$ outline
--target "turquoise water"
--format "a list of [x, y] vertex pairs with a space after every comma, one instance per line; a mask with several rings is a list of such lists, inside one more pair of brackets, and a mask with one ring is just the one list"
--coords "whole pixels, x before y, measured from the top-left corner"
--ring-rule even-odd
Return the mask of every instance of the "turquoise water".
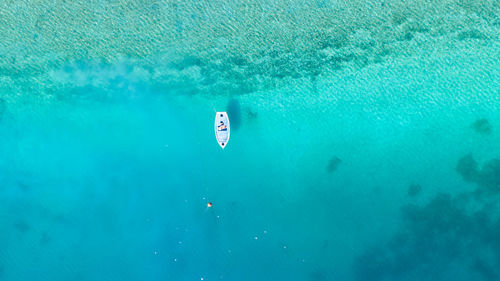
[[[13, 0], [0, 3], [0, 280], [263, 280], [356, 280], [500, 280], [500, 28], [498, 1], [298, 1], [114, 1], [58, 2]], [[214, 110], [228, 111], [232, 126], [231, 139], [223, 151], [217, 144], [213, 130]]]

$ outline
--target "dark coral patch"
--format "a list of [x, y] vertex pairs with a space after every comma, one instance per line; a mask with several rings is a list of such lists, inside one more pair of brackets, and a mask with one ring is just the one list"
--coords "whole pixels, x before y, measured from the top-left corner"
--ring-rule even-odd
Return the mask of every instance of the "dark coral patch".
[[325, 270], [316, 270], [309, 273], [309, 277], [308, 280], [311, 281], [328, 281], [333, 280]]
[[408, 188], [407, 196], [414, 197], [421, 193], [422, 188], [421, 185], [417, 184], [411, 184]]
[[[481, 260], [484, 254], [500, 247], [499, 234], [500, 236], [499, 220], [487, 214], [498, 211], [498, 207], [493, 208], [485, 205], [480, 211], [471, 213], [467, 211], [468, 202], [475, 197], [470, 194], [466, 194], [465, 200], [446, 194], [440, 194], [425, 206], [407, 205], [402, 209], [404, 225], [395, 236], [385, 243], [368, 250], [358, 258], [353, 269], [357, 280], [385, 281], [394, 280], [418, 280], [423, 276], [427, 276], [429, 280], [452, 280], [455, 275], [453, 268], [462, 267], [468, 269], [463, 272], [464, 278], [459, 280], [499, 280], [490, 278], [500, 275], [500, 254], [495, 252], [491, 258], [486, 254], [487, 260]], [[486, 237], [497, 237], [491, 240]]]
[[471, 125], [474, 130], [479, 133], [484, 134], [490, 134], [492, 131], [492, 127], [488, 120], [484, 118], [483, 119], [479, 119], [477, 120]]
[[20, 220], [14, 223], [14, 228], [20, 232], [23, 233], [27, 232], [31, 228], [28, 223], [23, 220]]
[[481, 187], [485, 187], [489, 189], [500, 189], [500, 159], [493, 159], [485, 163], [481, 169], [479, 169], [478, 164], [471, 154], [469, 154], [461, 158], [458, 162], [456, 169], [458, 173], [460, 173], [463, 179], [468, 182], [473, 182], [477, 183]]
[[482, 167], [482, 168], [479, 173], [478, 182], [480, 185], [491, 188], [500, 189], [500, 159], [493, 159], [489, 161]]
[[44, 232], [41, 237], [40, 240], [40, 245], [43, 245], [41, 246], [48, 244], [51, 240], [50, 236], [45, 232]]
[[335, 172], [338, 168], [339, 165], [341, 164], [342, 160], [336, 156], [335, 156], [330, 159], [328, 164], [327, 166], [327, 170], [330, 174], [331, 173]]
[[22, 182], [18, 182], [17, 186], [23, 191], [27, 191], [30, 190], [30, 187], [26, 184]]
[[248, 110], [247, 115], [248, 119], [254, 119], [258, 117], [258, 112], [253, 112], [255, 111]]
[[403, 227], [390, 239], [367, 250], [357, 259], [353, 268], [357, 280], [385, 281], [398, 280], [421, 280], [422, 276], [429, 280], [456, 280], [456, 268], [462, 268], [460, 280], [476, 280], [481, 281], [500, 280], [500, 206], [490, 192], [476, 192], [486, 190], [498, 192], [500, 185], [500, 159], [494, 159], [487, 161], [481, 169], [470, 153], [459, 160], [456, 169], [466, 181], [477, 183], [477, 190], [463, 192], [456, 195], [444, 194], [439, 194], [427, 204], [422, 206], [412, 204], [404, 206], [402, 210]]
[[459, 159], [458, 164], [457, 162], [456, 170], [462, 177], [465, 181], [469, 182], [473, 182], [477, 180], [478, 172], [478, 164], [473, 157], [471, 153]]
[[482, 280], [492, 281], [499, 280], [500, 278], [498, 274], [495, 270], [494, 265], [489, 264], [488, 262], [483, 259], [478, 259], [472, 266], [471, 264], [471, 269], [475, 272], [477, 272], [481, 279]]

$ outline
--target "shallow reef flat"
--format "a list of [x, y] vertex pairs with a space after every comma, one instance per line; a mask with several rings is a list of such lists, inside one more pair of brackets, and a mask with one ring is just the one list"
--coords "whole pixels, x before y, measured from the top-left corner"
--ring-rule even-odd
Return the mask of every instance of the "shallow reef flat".
[[[95, 90], [111, 84], [117, 79], [133, 80], [121, 89], [140, 88], [142, 81], [150, 81], [158, 91], [185, 94], [241, 94], [274, 88], [284, 79], [295, 79], [305, 77], [309, 79], [344, 68], [359, 68], [383, 62], [402, 55], [411, 55], [422, 48], [431, 48], [438, 42], [448, 42], [438, 48], [448, 48], [454, 44], [472, 42], [493, 47], [498, 55], [498, 5], [492, 0], [476, 2], [422, 1], [313, 1], [306, 3], [299, 1], [212, 1], [208, 2], [188, 1], [118, 1], [65, 2], [49, 5], [42, 1], [30, 1], [29, 5], [24, 1], [18, 0], [2, 3], [0, 9], [2, 14], [0, 51], [3, 55], [0, 65], [0, 79], [2, 86], [19, 93], [30, 83], [29, 89], [47, 95], [68, 88]], [[93, 70], [97, 71], [93, 76], [87, 72]]]

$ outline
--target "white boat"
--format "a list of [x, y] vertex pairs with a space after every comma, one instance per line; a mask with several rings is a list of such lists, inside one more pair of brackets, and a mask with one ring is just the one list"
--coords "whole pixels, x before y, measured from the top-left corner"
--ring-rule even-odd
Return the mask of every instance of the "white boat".
[[214, 128], [215, 126], [215, 132], [216, 138], [220, 146], [224, 149], [226, 146], [230, 136], [230, 125], [228, 116], [226, 112], [216, 112], [215, 123]]

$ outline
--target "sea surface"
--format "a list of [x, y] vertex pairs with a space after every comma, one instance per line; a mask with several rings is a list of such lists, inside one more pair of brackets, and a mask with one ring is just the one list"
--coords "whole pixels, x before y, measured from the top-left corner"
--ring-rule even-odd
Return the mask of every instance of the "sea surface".
[[[220, 280], [241, 281], [365, 281], [420, 280], [487, 281], [500, 280], [500, 2], [496, 0], [392, 0], [380, 1], [300, 0], [214, 1], [99, 0], [77, 1], [9, 0], [0, 2], [0, 281], [156, 281]], [[232, 134], [224, 151], [214, 137], [214, 111], [228, 111]]]

